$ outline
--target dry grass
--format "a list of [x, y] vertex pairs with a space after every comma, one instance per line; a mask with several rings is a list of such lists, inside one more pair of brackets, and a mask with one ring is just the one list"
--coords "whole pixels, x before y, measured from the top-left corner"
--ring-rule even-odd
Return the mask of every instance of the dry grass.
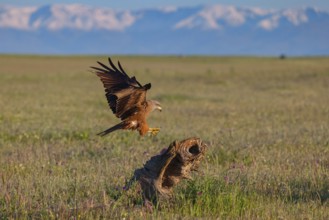
[[[143, 83], [152, 82], [149, 97], [161, 101], [164, 111], [152, 115], [149, 121], [152, 126], [161, 126], [159, 136], [139, 138], [137, 133], [127, 132], [116, 132], [103, 139], [94, 135], [118, 121], [108, 110], [102, 86], [98, 78], [88, 71], [89, 66], [96, 64], [96, 60], [105, 61], [106, 57], [68, 57], [0, 56], [0, 218], [83, 219], [112, 218], [155, 218], [168, 219], [184, 217], [224, 218], [231, 219], [329, 219], [329, 58], [290, 58], [282, 60], [276, 58], [218, 57], [120, 57], [121, 62], [128, 73], [133, 73]], [[142, 208], [139, 193], [133, 190], [126, 191], [122, 188], [134, 169], [141, 166], [146, 160], [176, 139], [181, 140], [192, 136], [197, 136], [208, 142], [210, 146], [200, 172], [193, 181], [185, 181], [176, 190], [176, 196], [170, 201], [163, 203], [161, 209], [149, 214]]]

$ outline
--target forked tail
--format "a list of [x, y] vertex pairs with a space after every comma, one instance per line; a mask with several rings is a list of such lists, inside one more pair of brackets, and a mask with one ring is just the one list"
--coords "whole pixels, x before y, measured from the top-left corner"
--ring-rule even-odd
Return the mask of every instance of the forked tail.
[[110, 128], [108, 128], [108, 129], [97, 134], [98, 135], [103, 137], [104, 136], [114, 131], [121, 129], [127, 129], [127, 124], [128, 126], [127, 122], [123, 121], [121, 123], [117, 124]]

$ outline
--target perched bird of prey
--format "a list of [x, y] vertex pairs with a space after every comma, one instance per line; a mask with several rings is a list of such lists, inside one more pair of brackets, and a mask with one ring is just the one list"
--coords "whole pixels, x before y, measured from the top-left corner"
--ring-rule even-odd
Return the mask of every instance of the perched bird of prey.
[[96, 71], [92, 71], [100, 78], [104, 86], [107, 100], [110, 108], [117, 117], [121, 119], [121, 122], [106, 130], [97, 135], [104, 136], [118, 129], [133, 130], [137, 130], [141, 136], [150, 133], [154, 135], [158, 133], [160, 129], [158, 128], [149, 128], [146, 119], [151, 112], [155, 110], [162, 110], [160, 103], [154, 100], [146, 100], [146, 92], [151, 88], [151, 84], [149, 83], [142, 86], [135, 77], [129, 77], [122, 67], [119, 61], [118, 64], [119, 69], [114, 65], [110, 58], [108, 58], [110, 66], [107, 66], [100, 62], [96, 62], [102, 67], [91, 67]]

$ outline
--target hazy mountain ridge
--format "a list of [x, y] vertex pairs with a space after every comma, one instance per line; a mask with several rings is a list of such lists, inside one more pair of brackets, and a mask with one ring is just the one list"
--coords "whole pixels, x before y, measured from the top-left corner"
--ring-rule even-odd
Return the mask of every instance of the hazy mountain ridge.
[[241, 54], [274, 55], [285, 53], [295, 55], [316, 55], [329, 54], [329, 32], [326, 28], [329, 24], [329, 12], [313, 8], [274, 10], [219, 5], [190, 7], [169, 7], [131, 11], [126, 9], [121, 11], [108, 8], [99, 8], [76, 4], [66, 5], [59, 5], [55, 4], [39, 7], [28, 7], [0, 6], [0, 32], [2, 40], [0, 44], [0, 53], [61, 53], [65, 54], [96, 53], [113, 53], [162, 54]]

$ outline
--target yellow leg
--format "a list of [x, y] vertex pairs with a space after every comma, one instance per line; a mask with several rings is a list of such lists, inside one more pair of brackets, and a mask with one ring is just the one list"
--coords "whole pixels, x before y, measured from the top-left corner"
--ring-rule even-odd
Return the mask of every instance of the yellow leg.
[[159, 132], [160, 130], [160, 128], [149, 128], [148, 132], [151, 133], [152, 136], [156, 136]]

